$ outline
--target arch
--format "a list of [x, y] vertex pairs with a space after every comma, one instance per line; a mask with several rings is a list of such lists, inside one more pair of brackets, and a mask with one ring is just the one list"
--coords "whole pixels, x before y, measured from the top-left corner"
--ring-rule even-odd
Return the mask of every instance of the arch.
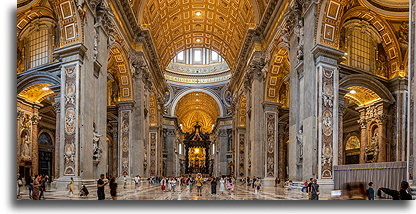
[[[39, 142], [41, 135], [44, 134], [50, 138], [51, 145], [41, 144], [43, 145], [53, 147], [54, 145], [54, 135], [50, 130], [46, 129], [43, 129], [39, 132], [38, 137], [38, 142]], [[39, 145], [41, 145], [40, 142]]]
[[367, 88], [375, 92], [382, 99], [388, 103], [391, 104], [395, 102], [395, 100], [393, 96], [386, 86], [385, 86], [377, 80], [372, 77], [372, 76], [364, 74], [354, 74], [348, 76], [341, 79], [339, 84], [341, 89], [342, 88], [346, 88], [345, 89], [352, 86], [359, 86]]
[[[116, 77], [118, 81], [119, 91], [119, 101], [133, 100], [132, 80], [132, 76], [130, 71], [130, 67], [127, 60], [125, 51], [117, 41], [116, 43], [114, 43], [110, 49], [110, 53], [109, 53], [107, 62], [108, 64], [107, 68], [107, 72], [109, 72], [109, 70], [113, 69], [115, 70], [115, 74], [114, 76]], [[112, 63], [112, 67], [108, 66], [111, 65], [108, 63]]]
[[286, 48], [283, 44], [279, 43], [281, 47], [277, 48], [274, 48], [271, 54], [272, 58], [269, 63], [269, 67], [270, 69], [267, 73], [265, 81], [264, 94], [265, 100], [276, 102], [280, 102], [280, 95], [279, 95], [282, 85], [285, 84], [285, 80], [289, 72], [290, 63], [288, 59], [288, 53]]
[[22, 91], [31, 86], [38, 84], [48, 84], [52, 86], [58, 86], [62, 83], [61, 82], [60, 78], [48, 72], [36, 72], [38, 73], [23, 75], [18, 75], [17, 84], [17, 94], [21, 93]]
[[172, 99], [173, 101], [172, 106], [170, 110], [170, 116], [174, 117], [175, 115], [176, 107], [180, 99], [184, 96], [190, 93], [194, 92], [198, 92], [205, 93], [209, 95], [217, 102], [219, 111], [220, 111], [220, 117], [224, 116], [224, 110], [220, 100], [218, 96], [212, 92], [206, 89], [200, 88], [193, 88], [191, 89], [183, 90], [183, 91], [179, 93], [173, 98]]
[[82, 24], [83, 16], [86, 14], [79, 14], [85, 12], [87, 6], [85, 1], [82, 1], [84, 5], [79, 5], [79, 9], [74, 0], [56, 0], [52, 1], [49, 1], [51, 5], [55, 12], [59, 26], [60, 30], [59, 34], [60, 36], [58, 48], [72, 44], [78, 42], [83, 42], [84, 38], [84, 32]]
[[362, 6], [358, 6], [350, 9], [344, 13], [344, 9], [348, 1], [331, 0], [331, 1], [324, 0], [320, 6], [320, 17], [317, 19], [315, 40], [319, 43], [330, 46], [335, 48], [339, 48], [342, 27], [345, 22], [353, 18], [358, 18], [366, 21], [374, 27], [382, 38], [382, 44], [387, 54], [389, 65], [389, 70], [388, 79], [394, 78], [400, 72], [401, 58], [400, 46], [394, 33], [389, 24], [373, 11]]

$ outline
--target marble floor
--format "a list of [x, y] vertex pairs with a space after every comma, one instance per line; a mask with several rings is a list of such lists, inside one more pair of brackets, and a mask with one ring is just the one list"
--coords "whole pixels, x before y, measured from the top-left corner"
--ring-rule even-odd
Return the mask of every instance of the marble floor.
[[[233, 192], [231, 193], [226, 191], [222, 194], [218, 191], [219, 187], [217, 186], [217, 195], [211, 195], [211, 189], [209, 184], [204, 184], [202, 191], [202, 196], [197, 195], [195, 186], [191, 192], [186, 186], [177, 186], [176, 191], [175, 192], [169, 191], [162, 191], [159, 184], [148, 184], [148, 182], [142, 182], [139, 186], [129, 185], [124, 189], [120, 184], [117, 192], [118, 196], [117, 200], [307, 200], [307, 194], [302, 192], [298, 189], [288, 190], [282, 187], [263, 187], [257, 195], [252, 188], [242, 184], [237, 184]], [[67, 191], [60, 191], [52, 189], [48, 189], [45, 193], [45, 200], [97, 200], [96, 192], [96, 188], [90, 186], [88, 189], [90, 193], [87, 197], [80, 197], [76, 194], [70, 196]], [[27, 189], [22, 188], [20, 200], [30, 200]], [[106, 200], [111, 200], [108, 186], [106, 186]], [[319, 200], [327, 200], [330, 195], [321, 195]]]

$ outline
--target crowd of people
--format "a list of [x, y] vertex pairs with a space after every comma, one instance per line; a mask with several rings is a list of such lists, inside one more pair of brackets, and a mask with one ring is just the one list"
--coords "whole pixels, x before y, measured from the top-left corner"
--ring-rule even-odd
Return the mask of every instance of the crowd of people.
[[[229, 195], [234, 194], [236, 179], [230, 176], [212, 177], [203, 177], [200, 173], [194, 176], [166, 177], [150, 177], [146, 179], [150, 186], [160, 185], [161, 191], [166, 192], [174, 192], [187, 190], [192, 194], [195, 187], [197, 196], [203, 196], [203, 186], [207, 186], [208, 191], [205, 195], [217, 195], [217, 189], [220, 196], [225, 193]], [[408, 182], [402, 181], [400, 185], [399, 190], [395, 190], [382, 187], [374, 188], [374, 183], [369, 181], [367, 189], [363, 183], [346, 183], [338, 199], [343, 200], [374, 200], [376, 193], [379, 198], [385, 198], [384, 194], [395, 200], [412, 200], [411, 189]], [[25, 184], [27, 186], [29, 198], [33, 200], [38, 200], [45, 199], [45, 194], [47, 186], [50, 181], [48, 175], [37, 175], [26, 179]], [[105, 186], [109, 185], [110, 195], [113, 200], [117, 200], [117, 189], [118, 185], [114, 177], [107, 177], [101, 174], [96, 184], [98, 200], [105, 200]], [[315, 178], [304, 181], [303, 186], [299, 185], [300, 191], [307, 194], [307, 200], [319, 200], [320, 192], [320, 187]], [[254, 194], [258, 195], [261, 191], [263, 184], [263, 179], [259, 177], [246, 177], [239, 180], [241, 186], [246, 189], [251, 188]], [[294, 191], [296, 188], [291, 179], [287, 179], [282, 183], [280, 179], [276, 177], [275, 182], [275, 187], [282, 186], [285, 191]], [[129, 180], [127, 176], [123, 174], [123, 188], [125, 189], [130, 182], [136, 186], [141, 185], [142, 179], [138, 174]], [[17, 175], [17, 198], [21, 198], [21, 188], [25, 185], [20, 175]], [[67, 186], [69, 198], [74, 196], [74, 179], [71, 177]], [[87, 197], [89, 192], [86, 186], [82, 185], [78, 195], [81, 197]]]
[[[50, 182], [50, 180], [48, 176], [43, 174], [41, 175], [36, 175], [33, 177], [29, 177], [26, 181], [26, 186], [28, 190], [28, 194], [30, 199], [35, 200], [40, 200], [45, 199], [45, 194], [47, 186]], [[18, 173], [17, 178], [17, 198], [21, 198], [21, 189], [24, 185], [23, 186], [23, 181], [20, 175]]]

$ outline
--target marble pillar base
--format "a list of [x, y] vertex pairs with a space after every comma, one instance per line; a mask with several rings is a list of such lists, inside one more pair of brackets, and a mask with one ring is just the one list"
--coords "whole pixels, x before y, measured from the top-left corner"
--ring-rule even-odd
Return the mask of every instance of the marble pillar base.
[[275, 178], [273, 177], [266, 177], [265, 179], [264, 177], [263, 184], [265, 186], [269, 186], [267, 187], [274, 186], [275, 182]]
[[332, 179], [318, 179], [317, 182], [318, 185], [319, 183], [320, 192], [324, 194], [330, 194], [333, 189], [334, 191], [334, 180]]
[[88, 189], [90, 189], [89, 187], [95, 186], [97, 181], [96, 179], [82, 179], [79, 177], [71, 176], [65, 176], [54, 180], [51, 184], [51, 187], [56, 189], [59, 190], [68, 190], [69, 192], [69, 188], [68, 186], [70, 182], [70, 178], [72, 177], [74, 180], [74, 194], [77, 194], [82, 186], [82, 185], [86, 185]]

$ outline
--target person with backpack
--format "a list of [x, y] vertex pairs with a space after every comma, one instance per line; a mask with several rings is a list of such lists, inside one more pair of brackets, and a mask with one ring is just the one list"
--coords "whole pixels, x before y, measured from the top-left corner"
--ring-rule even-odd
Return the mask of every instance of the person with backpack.
[[381, 192], [383, 192], [388, 195], [390, 195], [393, 199], [394, 200], [413, 200], [412, 197], [407, 191], [409, 187], [409, 183], [406, 181], [402, 181], [400, 185], [400, 189], [399, 191], [381, 187], [378, 190], [378, 196], [381, 197]]

